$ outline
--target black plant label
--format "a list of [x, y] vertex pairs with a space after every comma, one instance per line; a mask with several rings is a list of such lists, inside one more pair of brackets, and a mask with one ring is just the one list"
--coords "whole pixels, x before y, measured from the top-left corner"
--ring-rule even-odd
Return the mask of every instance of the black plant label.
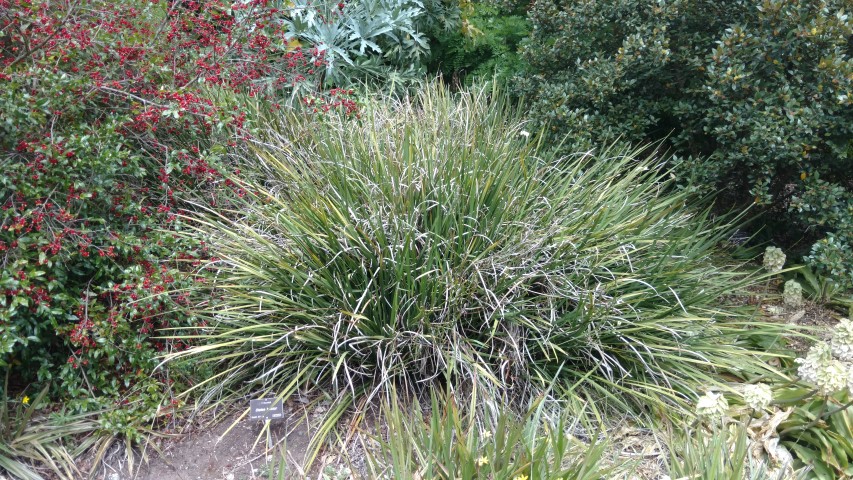
[[254, 399], [250, 400], [250, 419], [253, 420], [264, 419], [262, 420], [279, 419], [284, 417], [283, 403], [281, 401], [274, 398], [263, 398], [259, 399]]

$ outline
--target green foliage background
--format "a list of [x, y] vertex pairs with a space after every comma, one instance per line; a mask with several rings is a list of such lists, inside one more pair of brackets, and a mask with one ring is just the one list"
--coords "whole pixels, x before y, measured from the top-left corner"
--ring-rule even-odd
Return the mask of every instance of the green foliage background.
[[524, 9], [517, 5], [502, 5], [487, 3], [466, 1], [461, 3], [462, 20], [461, 27], [435, 37], [427, 66], [428, 71], [439, 74], [453, 84], [471, 84], [475, 79], [507, 82], [524, 68], [519, 49], [521, 42], [529, 35], [530, 28]]
[[594, 146], [618, 138], [633, 142], [654, 142], [664, 139], [682, 178], [692, 178], [707, 191], [721, 191], [719, 200], [725, 207], [758, 204], [775, 240], [789, 248], [805, 237], [805, 246], [798, 247], [816, 270], [842, 284], [853, 285], [853, 174], [853, 74], [850, 5], [842, 0], [686, 1], [616, 0], [563, 2], [552, 0], [536, 0], [527, 14], [533, 28], [522, 52], [530, 72], [516, 78], [517, 94], [523, 95], [532, 117], [556, 143], [568, 135], [567, 148]]

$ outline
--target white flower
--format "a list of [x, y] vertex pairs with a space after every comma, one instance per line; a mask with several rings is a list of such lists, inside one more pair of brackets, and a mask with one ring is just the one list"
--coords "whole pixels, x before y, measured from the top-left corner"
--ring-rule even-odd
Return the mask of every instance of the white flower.
[[820, 342], [811, 348], [805, 359], [796, 359], [800, 366], [797, 371], [801, 379], [815, 385], [822, 395], [833, 394], [846, 388], [849, 381], [849, 375], [847, 366], [839, 360], [833, 359], [830, 346], [824, 342]]
[[783, 300], [786, 306], [793, 308], [800, 308], [803, 304], [803, 294], [802, 287], [799, 283], [792, 279], [784, 283]]
[[771, 273], [776, 273], [782, 270], [786, 261], [786, 257], [782, 250], [776, 247], [767, 247], [764, 254], [763, 261], [763, 266]]
[[853, 367], [851, 367], [848, 372], [847, 385], [848, 391], [852, 396], [853, 394]]
[[529, 138], [530, 134], [529, 132], [525, 130], [522, 130], [518, 133], [522, 136], [526, 138]]
[[853, 322], [849, 319], [842, 319], [835, 328], [831, 343], [831, 350], [834, 356], [840, 360], [847, 362], [853, 362]]
[[848, 379], [848, 368], [844, 363], [838, 360], [832, 360], [825, 367], [818, 379], [817, 385], [822, 394], [833, 394], [842, 391], [847, 387]]
[[712, 419], [722, 418], [727, 412], [729, 407], [728, 403], [723, 394], [714, 392], [708, 392], [697, 400], [696, 409], [696, 414], [700, 417]]
[[748, 406], [755, 410], [762, 410], [768, 407], [772, 400], [773, 394], [771, 388], [765, 384], [753, 384], [745, 386], [743, 393], [743, 398]]
[[801, 379], [810, 383], [817, 384], [819, 373], [832, 358], [829, 346], [823, 342], [819, 342], [811, 347], [805, 359], [800, 358], [796, 359], [796, 363], [801, 364], [798, 368], [798, 374]]

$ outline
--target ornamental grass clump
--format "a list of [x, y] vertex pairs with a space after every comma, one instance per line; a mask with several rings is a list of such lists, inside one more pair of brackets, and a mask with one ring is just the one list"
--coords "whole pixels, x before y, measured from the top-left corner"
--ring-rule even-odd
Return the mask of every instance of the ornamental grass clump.
[[364, 109], [359, 120], [332, 117], [307, 122], [296, 114], [270, 114], [253, 150], [256, 184], [243, 186], [248, 193], [239, 209], [198, 219], [198, 233], [204, 236], [217, 260], [206, 266], [213, 274], [197, 313], [207, 324], [189, 350], [175, 354], [214, 362], [219, 373], [196, 387], [208, 389], [208, 397], [273, 394], [286, 398], [298, 390], [318, 388], [340, 400], [338, 414], [355, 398], [391, 387], [414, 391], [447, 379], [522, 402], [550, 387], [554, 393], [606, 400], [621, 408], [652, 408], [674, 412], [698, 385], [715, 385], [717, 371], [764, 372], [767, 368], [744, 341], [752, 333], [768, 339], [770, 326], [733, 319], [721, 309], [720, 295], [738, 289], [745, 277], [709, 261], [716, 245], [732, 231], [729, 224], [714, 224], [688, 195], [674, 189], [668, 171], [638, 153], [612, 149], [565, 158], [552, 157], [526, 134], [516, 112], [493, 91], [475, 90], [454, 95], [439, 86], [429, 86], [416, 97], [402, 100], [381, 99]]

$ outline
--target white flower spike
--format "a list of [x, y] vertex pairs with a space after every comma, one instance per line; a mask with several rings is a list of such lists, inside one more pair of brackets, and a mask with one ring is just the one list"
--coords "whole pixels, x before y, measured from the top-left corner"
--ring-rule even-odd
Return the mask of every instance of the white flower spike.
[[763, 260], [763, 264], [769, 273], [776, 273], [782, 270], [786, 260], [786, 256], [781, 249], [774, 247], [767, 247], [764, 254]]
[[743, 397], [746, 404], [753, 409], [757, 411], [763, 410], [769, 406], [773, 398], [773, 394], [771, 388], [765, 384], [753, 384], [745, 386], [743, 393]]
[[722, 393], [713, 392], [709, 392], [698, 399], [696, 406], [696, 414], [700, 417], [708, 419], [720, 419], [727, 413], [729, 406], [727, 401]]

